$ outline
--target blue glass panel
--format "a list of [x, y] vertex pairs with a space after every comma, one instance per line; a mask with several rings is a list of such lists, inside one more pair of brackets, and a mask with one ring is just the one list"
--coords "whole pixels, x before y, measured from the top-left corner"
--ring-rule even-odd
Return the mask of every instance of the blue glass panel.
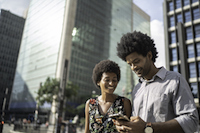
[[193, 38], [192, 34], [192, 30], [191, 27], [187, 27], [186, 30], [186, 40], [192, 39]]
[[193, 8], [193, 20], [199, 19], [200, 17], [200, 13], [199, 8], [195, 8], [194, 10]]
[[181, 8], [181, 0], [176, 0], [176, 9]]
[[177, 24], [179, 22], [183, 22], [182, 18], [182, 14], [177, 14]]
[[195, 33], [195, 37], [197, 37], [195, 38], [200, 37], [200, 24], [196, 25], [194, 27]]
[[170, 19], [170, 27], [171, 27], [175, 26], [174, 17], [175, 16], [171, 16]]
[[190, 4], [190, 1], [188, 0], [184, 0], [184, 6], [186, 6]]
[[200, 56], [200, 43], [198, 43], [196, 44], [197, 56]]
[[190, 22], [191, 20], [191, 16], [190, 11], [187, 11], [184, 13], [185, 17], [185, 22]]
[[178, 72], [178, 66], [173, 66], [173, 71]]
[[192, 0], [192, 3], [194, 3], [198, 1], [199, 0]]
[[173, 48], [171, 51], [172, 61], [177, 61], [177, 52], [176, 48]]
[[190, 76], [189, 74], [190, 78], [192, 78], [196, 77], [196, 68], [195, 63], [190, 63], [189, 66], [189, 70]]
[[197, 83], [191, 83], [190, 87], [191, 85], [191, 88], [194, 98], [197, 98], [198, 92], [198, 90]]
[[169, 1], [168, 6], [169, 11], [173, 11], [174, 10], [173, 3], [174, 2], [170, 2]]
[[188, 56], [188, 58], [192, 58], [195, 57], [194, 48], [193, 44], [191, 44], [187, 46]]
[[174, 43], [176, 43], [176, 37], [175, 32], [171, 32], [170, 34], [171, 38], [171, 44]]

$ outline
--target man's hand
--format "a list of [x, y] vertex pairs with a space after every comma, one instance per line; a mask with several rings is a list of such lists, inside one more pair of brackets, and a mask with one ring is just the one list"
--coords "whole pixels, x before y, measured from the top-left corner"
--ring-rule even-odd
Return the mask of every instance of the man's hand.
[[144, 133], [144, 129], [146, 125], [146, 123], [139, 117], [131, 117], [130, 120], [130, 122], [128, 122], [120, 120], [115, 120], [114, 122], [116, 126], [116, 129], [121, 133]]

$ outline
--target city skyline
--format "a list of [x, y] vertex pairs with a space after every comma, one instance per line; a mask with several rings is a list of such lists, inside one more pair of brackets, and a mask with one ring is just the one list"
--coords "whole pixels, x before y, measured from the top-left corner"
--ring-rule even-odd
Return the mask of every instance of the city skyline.
[[[151, 18], [151, 36], [154, 40], [158, 51], [158, 57], [156, 61], [156, 65], [159, 67], [162, 66], [166, 66], [165, 61], [165, 52], [164, 41], [164, 37], [163, 18], [163, 8], [162, 6], [163, 0], [158, 1], [154, 0], [142, 0], [144, 1], [138, 0], [133, 0], [134, 3], [148, 14]], [[19, 1], [11, 0], [0, 0], [0, 8], [7, 10], [11, 11], [10, 12], [15, 14], [19, 16], [23, 16], [24, 12], [28, 7], [31, 0], [17, 0]]]

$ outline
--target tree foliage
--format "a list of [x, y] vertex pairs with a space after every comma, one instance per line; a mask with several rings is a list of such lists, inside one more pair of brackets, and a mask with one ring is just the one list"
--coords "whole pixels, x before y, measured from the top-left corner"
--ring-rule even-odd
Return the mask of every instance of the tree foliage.
[[[48, 103], [52, 103], [53, 99], [53, 96], [56, 95], [57, 97], [56, 96], [56, 101], [58, 101], [58, 96], [59, 92], [60, 82], [58, 79], [54, 78], [52, 78], [48, 77], [44, 83], [40, 85], [40, 87], [38, 91], [37, 90], [37, 95], [36, 99], [39, 105], [43, 105], [46, 101]], [[72, 96], [76, 96], [77, 93], [79, 88], [78, 86], [69, 81], [66, 86], [65, 89], [64, 99], [65, 98], [71, 98]]]

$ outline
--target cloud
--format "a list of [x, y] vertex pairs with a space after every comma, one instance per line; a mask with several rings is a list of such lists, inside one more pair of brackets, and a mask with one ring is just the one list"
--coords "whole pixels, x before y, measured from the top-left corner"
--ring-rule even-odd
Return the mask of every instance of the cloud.
[[166, 67], [165, 56], [165, 51], [164, 36], [164, 31], [163, 22], [162, 22], [158, 20], [155, 20], [151, 21], [151, 36], [154, 40], [157, 48], [158, 53], [158, 57], [155, 64], [156, 64], [157, 67], [161, 67], [162, 66]]

